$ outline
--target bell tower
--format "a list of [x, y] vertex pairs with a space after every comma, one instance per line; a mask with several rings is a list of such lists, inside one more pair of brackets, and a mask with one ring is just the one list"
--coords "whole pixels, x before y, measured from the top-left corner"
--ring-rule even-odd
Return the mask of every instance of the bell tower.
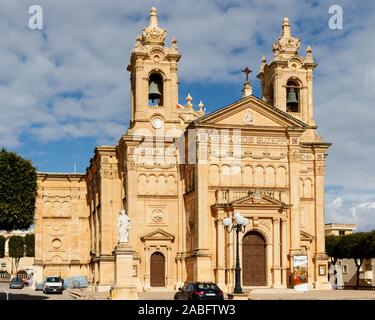
[[299, 56], [298, 51], [300, 44], [300, 40], [292, 35], [289, 20], [286, 16], [283, 20], [281, 35], [273, 45], [273, 60], [269, 65], [263, 56], [259, 74], [256, 76], [261, 80], [262, 98], [270, 104], [312, 126], [316, 126], [313, 115], [313, 71], [317, 65], [314, 61], [311, 47], [306, 48], [306, 57]]
[[176, 128], [180, 122], [177, 111], [178, 100], [178, 78], [177, 74], [178, 62], [181, 56], [178, 50], [176, 38], [172, 39], [170, 47], [165, 46], [166, 30], [158, 26], [157, 8], [152, 7], [150, 11], [149, 26], [143, 29], [142, 35], [137, 36], [135, 45], [132, 51], [131, 56], [130, 63], [127, 68], [130, 73], [131, 89], [131, 113], [130, 130], [141, 128], [158, 129], [162, 128]]

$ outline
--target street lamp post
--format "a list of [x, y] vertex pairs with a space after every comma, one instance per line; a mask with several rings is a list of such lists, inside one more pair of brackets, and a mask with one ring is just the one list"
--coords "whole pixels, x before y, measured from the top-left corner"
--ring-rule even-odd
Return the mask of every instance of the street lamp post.
[[239, 234], [240, 232], [244, 232], [245, 230], [246, 225], [248, 225], [249, 221], [248, 219], [244, 217], [238, 212], [236, 212], [233, 219], [232, 219], [228, 217], [223, 219], [223, 224], [227, 232], [229, 233], [234, 230], [236, 231], [236, 257], [235, 278], [235, 282], [234, 293], [238, 294], [242, 294], [241, 279], [241, 273], [239, 253]]

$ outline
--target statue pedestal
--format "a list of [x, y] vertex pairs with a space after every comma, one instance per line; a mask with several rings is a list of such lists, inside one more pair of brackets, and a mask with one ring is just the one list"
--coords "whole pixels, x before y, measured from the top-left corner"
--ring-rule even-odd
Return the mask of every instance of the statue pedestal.
[[110, 291], [111, 299], [116, 300], [131, 300], [138, 299], [138, 293], [136, 285], [135, 286], [134, 281], [133, 258], [134, 252], [131, 247], [128, 243], [119, 243], [116, 247], [113, 253], [115, 257], [115, 279], [114, 284]]

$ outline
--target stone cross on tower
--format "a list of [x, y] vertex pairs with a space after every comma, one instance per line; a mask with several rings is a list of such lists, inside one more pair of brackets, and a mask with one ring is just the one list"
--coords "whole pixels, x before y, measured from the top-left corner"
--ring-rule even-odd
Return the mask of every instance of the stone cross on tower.
[[251, 71], [247, 66], [243, 71], [242, 69], [243, 74], [244, 72], [246, 77], [246, 82], [248, 82], [248, 78], [250, 73], [252, 73], [252, 69]]
[[252, 71], [247, 67], [241, 72], [245, 73], [246, 79], [244, 86], [242, 90], [242, 98], [244, 98], [251, 95], [252, 93], [252, 88], [250, 84], [249, 77], [249, 75]]

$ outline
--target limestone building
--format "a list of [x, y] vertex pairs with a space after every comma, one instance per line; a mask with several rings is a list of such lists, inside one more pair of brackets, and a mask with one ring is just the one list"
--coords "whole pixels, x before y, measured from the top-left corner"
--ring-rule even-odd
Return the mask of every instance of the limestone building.
[[240, 237], [240, 252], [243, 286], [287, 287], [293, 268], [293, 255], [307, 255], [309, 282], [312, 288], [327, 288], [327, 276], [319, 275], [319, 266], [327, 264], [324, 243], [324, 184], [326, 152], [330, 145], [317, 135], [313, 112], [313, 74], [315, 66], [311, 48], [307, 48], [305, 57], [299, 54], [300, 40], [292, 35], [288, 18], [284, 18], [281, 35], [273, 45], [273, 60], [268, 62], [263, 57], [257, 77], [261, 82], [261, 99], [253, 95], [250, 81], [245, 81], [241, 99], [206, 115], [201, 102], [195, 110], [189, 94], [185, 105], [179, 104], [178, 89], [178, 64], [181, 57], [176, 40], [172, 39], [170, 47], [165, 44], [166, 31], [158, 25], [157, 11], [152, 7], [148, 26], [136, 39], [128, 67], [131, 84], [131, 118], [129, 128], [116, 145], [97, 147], [85, 174], [53, 173], [38, 173], [39, 188], [36, 216], [36, 266], [39, 276], [59, 273], [63, 276], [87, 275], [99, 290], [108, 290], [114, 282], [114, 249], [118, 242], [118, 219], [120, 210], [125, 210], [130, 219], [129, 244], [134, 251], [133, 276], [139, 291], [156, 287], [177, 288], [187, 280], [215, 281], [225, 290], [232, 292], [234, 285], [235, 251], [235, 232], [226, 232], [222, 218], [231, 217], [238, 211], [250, 221]]

